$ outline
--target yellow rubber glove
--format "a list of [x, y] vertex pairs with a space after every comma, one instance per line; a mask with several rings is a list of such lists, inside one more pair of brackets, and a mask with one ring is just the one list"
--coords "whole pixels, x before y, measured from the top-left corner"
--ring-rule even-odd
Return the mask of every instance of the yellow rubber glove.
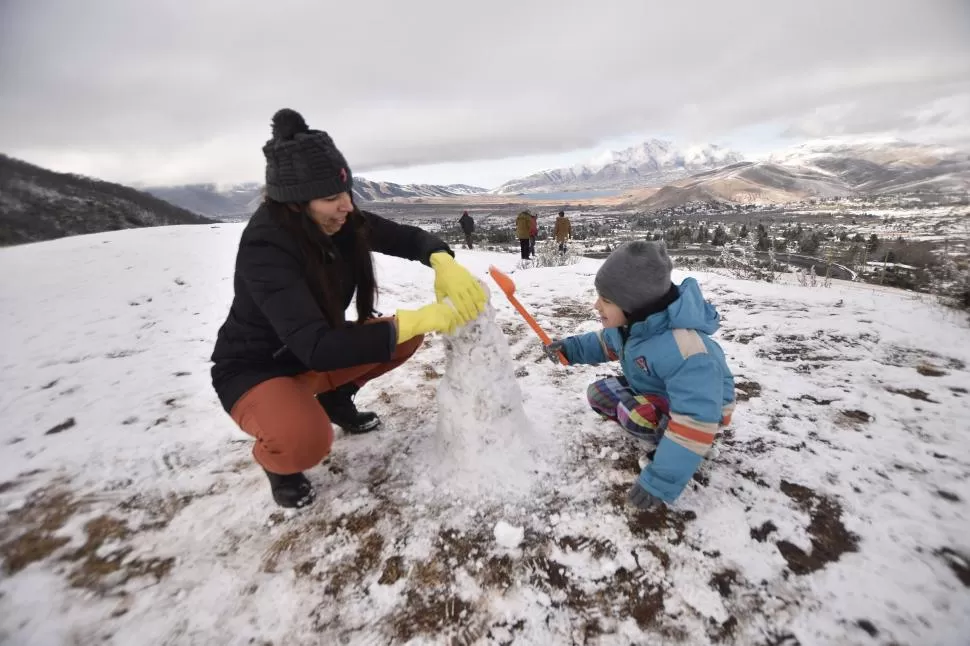
[[454, 260], [451, 255], [445, 252], [435, 252], [430, 257], [430, 263], [436, 274], [434, 287], [438, 301], [443, 301], [446, 297], [451, 301], [461, 318], [460, 323], [463, 325], [473, 320], [485, 310], [486, 296], [485, 292], [478, 280], [473, 277], [470, 272]]
[[416, 310], [397, 310], [395, 315], [397, 324], [397, 344], [402, 343], [420, 334], [425, 334], [433, 331], [451, 333], [461, 324], [461, 318], [453, 307], [445, 303], [434, 303], [422, 307]]

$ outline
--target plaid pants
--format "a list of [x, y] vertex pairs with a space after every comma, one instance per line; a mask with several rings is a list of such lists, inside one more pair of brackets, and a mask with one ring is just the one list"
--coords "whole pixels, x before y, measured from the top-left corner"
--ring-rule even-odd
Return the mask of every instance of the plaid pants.
[[663, 397], [656, 395], [638, 395], [632, 390], [624, 377], [608, 377], [589, 384], [587, 392], [588, 401], [592, 409], [604, 417], [615, 421], [629, 434], [639, 440], [654, 444], [658, 443], [667, 425], [669, 418], [669, 402]]

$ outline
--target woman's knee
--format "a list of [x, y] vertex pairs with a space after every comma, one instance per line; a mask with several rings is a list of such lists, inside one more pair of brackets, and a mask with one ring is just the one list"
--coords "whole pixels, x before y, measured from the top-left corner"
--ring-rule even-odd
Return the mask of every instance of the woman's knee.
[[398, 345], [395, 352], [395, 359], [405, 361], [415, 354], [415, 353], [421, 346], [424, 339], [424, 335], [420, 334]]
[[334, 429], [323, 414], [311, 418], [295, 420], [291, 418], [278, 426], [270, 433], [263, 432], [259, 435], [254, 452], [257, 461], [269, 471], [285, 474], [304, 471], [317, 465], [330, 453], [334, 438]]

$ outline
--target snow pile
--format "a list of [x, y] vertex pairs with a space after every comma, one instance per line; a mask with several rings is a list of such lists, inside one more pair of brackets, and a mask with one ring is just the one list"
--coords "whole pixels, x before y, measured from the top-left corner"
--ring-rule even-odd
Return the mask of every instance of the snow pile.
[[437, 389], [438, 419], [433, 450], [428, 453], [432, 461], [430, 475], [437, 487], [444, 487], [454, 494], [466, 497], [502, 499], [527, 493], [536, 480], [535, 474], [543, 468], [538, 456], [541, 442], [524, 411], [521, 392], [516, 378], [507, 340], [495, 319], [495, 311], [489, 299], [485, 312], [472, 322], [445, 339], [445, 373]]
[[510, 525], [504, 521], [500, 521], [494, 526], [493, 533], [498, 545], [507, 549], [515, 549], [522, 543], [524, 536], [524, 528]]

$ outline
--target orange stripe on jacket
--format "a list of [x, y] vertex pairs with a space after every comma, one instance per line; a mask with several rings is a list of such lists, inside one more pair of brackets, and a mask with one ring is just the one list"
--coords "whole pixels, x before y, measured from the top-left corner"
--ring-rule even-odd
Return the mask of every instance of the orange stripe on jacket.
[[672, 432], [686, 439], [696, 442], [709, 445], [713, 443], [715, 434], [711, 432], [707, 432], [696, 429], [679, 422], [671, 420], [668, 425], [668, 432]]

